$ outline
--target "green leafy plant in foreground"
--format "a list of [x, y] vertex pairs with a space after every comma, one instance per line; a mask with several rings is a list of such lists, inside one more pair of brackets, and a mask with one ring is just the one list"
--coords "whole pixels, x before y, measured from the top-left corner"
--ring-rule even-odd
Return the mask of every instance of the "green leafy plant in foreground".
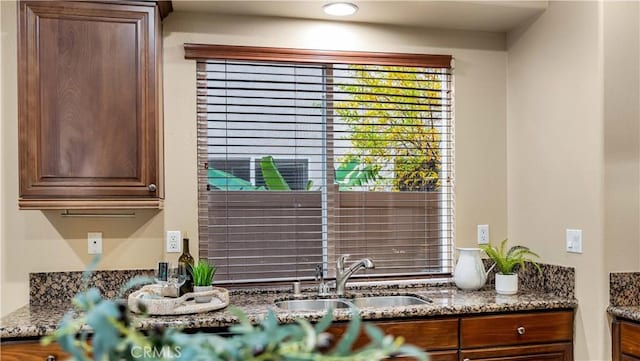
[[210, 264], [207, 260], [201, 259], [193, 266], [189, 266], [189, 270], [192, 276], [193, 280], [194, 286], [210, 286], [217, 269], [215, 265]]
[[[428, 357], [424, 352], [412, 346], [403, 344], [403, 339], [387, 335], [374, 326], [365, 324], [364, 329], [371, 341], [363, 347], [353, 351], [353, 345], [361, 330], [361, 319], [356, 309], [352, 309], [352, 318], [343, 337], [335, 343], [326, 331], [332, 322], [333, 312], [329, 311], [315, 326], [302, 318], [291, 324], [280, 324], [276, 315], [271, 310], [257, 326], [240, 310], [231, 308], [231, 312], [239, 323], [229, 328], [233, 336], [227, 337], [205, 333], [189, 334], [177, 329], [166, 329], [157, 327], [145, 332], [136, 327], [137, 320], [132, 319], [125, 304], [103, 298], [95, 287], [76, 295], [73, 302], [76, 312], [71, 311], [63, 317], [56, 331], [41, 341], [45, 344], [55, 341], [77, 361], [170, 361], [368, 361], [381, 360], [394, 355], [402, 354], [423, 361], [427, 361]], [[132, 287], [151, 282], [148, 277], [133, 278], [123, 289], [120, 294]], [[88, 275], [84, 282], [86, 290]]]
[[542, 272], [538, 263], [533, 260], [533, 257], [539, 257], [536, 253], [532, 252], [528, 247], [522, 246], [513, 246], [507, 250], [506, 247], [507, 239], [504, 239], [501, 243], [499, 247], [494, 247], [490, 242], [489, 244], [480, 246], [489, 257], [494, 261], [499, 272], [503, 274], [513, 274], [515, 265], [520, 265], [521, 269], [524, 269], [527, 263], [530, 263], [536, 267], [541, 274]]

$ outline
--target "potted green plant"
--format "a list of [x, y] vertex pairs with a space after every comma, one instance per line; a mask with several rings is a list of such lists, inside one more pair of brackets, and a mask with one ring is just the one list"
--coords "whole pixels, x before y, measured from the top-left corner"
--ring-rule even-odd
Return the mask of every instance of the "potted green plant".
[[520, 265], [521, 269], [525, 268], [527, 263], [532, 263], [541, 274], [540, 266], [533, 259], [533, 257], [539, 257], [536, 253], [532, 252], [528, 247], [518, 245], [512, 247], [507, 250], [506, 247], [507, 239], [503, 239], [499, 247], [494, 247], [491, 243], [480, 246], [490, 259], [494, 261], [498, 271], [495, 280], [495, 289], [498, 294], [512, 295], [517, 293], [518, 289], [518, 275], [514, 271], [515, 265]]
[[[212, 282], [214, 276], [217, 269], [215, 265], [211, 264], [206, 260], [200, 259], [195, 265], [190, 267], [190, 272], [192, 276], [194, 287], [194, 292], [197, 293], [210, 291], [213, 289]], [[213, 296], [196, 296], [195, 299], [196, 303], [203, 303], [210, 302]]]

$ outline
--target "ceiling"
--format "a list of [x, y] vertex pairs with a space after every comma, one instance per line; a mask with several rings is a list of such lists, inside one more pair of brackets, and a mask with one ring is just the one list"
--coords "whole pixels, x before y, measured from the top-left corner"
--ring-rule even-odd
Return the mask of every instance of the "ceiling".
[[323, 13], [322, 5], [335, 1], [304, 0], [296, 1], [246, 1], [242, 0], [228, 1], [201, 1], [173, 0], [174, 11], [200, 12], [235, 15], [281, 17], [362, 22], [382, 24], [465, 30], [504, 32], [543, 12], [548, 5], [548, 1], [506, 1], [466, 0], [432, 1], [428, 0], [416, 1], [399, 1], [351, 0], [360, 8], [356, 14], [345, 18], [336, 18]]

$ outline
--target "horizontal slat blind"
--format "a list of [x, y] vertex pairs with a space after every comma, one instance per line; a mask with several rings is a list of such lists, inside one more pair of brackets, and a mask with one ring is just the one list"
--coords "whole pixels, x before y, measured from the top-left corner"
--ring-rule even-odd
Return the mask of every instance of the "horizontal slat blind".
[[453, 150], [451, 69], [381, 65], [328, 64], [212, 59], [197, 61], [199, 192], [200, 256], [218, 264], [217, 282], [236, 282], [311, 279], [316, 265], [322, 265], [326, 277], [334, 276], [335, 258], [341, 254], [351, 254], [353, 259], [371, 257], [377, 268], [360, 274], [372, 276], [419, 275], [451, 272], [453, 232]]

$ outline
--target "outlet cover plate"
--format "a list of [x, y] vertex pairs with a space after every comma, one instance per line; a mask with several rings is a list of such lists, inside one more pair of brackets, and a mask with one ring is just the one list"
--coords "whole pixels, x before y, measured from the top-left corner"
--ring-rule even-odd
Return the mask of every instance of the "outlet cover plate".
[[477, 225], [477, 240], [478, 244], [488, 244], [489, 242], [489, 225]]
[[167, 231], [166, 234], [166, 252], [169, 253], [180, 253], [180, 249], [181, 231]]

